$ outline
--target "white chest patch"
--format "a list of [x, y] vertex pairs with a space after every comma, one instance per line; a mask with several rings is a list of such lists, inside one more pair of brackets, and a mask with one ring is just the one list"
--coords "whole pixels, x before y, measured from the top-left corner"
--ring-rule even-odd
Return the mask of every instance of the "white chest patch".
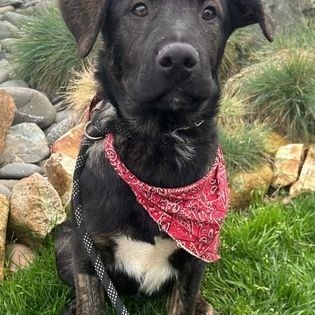
[[169, 262], [169, 258], [178, 247], [173, 239], [155, 238], [155, 245], [143, 242], [133, 240], [125, 236], [121, 236], [116, 239], [117, 247], [115, 258], [116, 261], [114, 269], [126, 272], [131, 277], [135, 279], [141, 283], [140, 291], [149, 295], [159, 290], [166, 281], [177, 276], [177, 271], [173, 268]]

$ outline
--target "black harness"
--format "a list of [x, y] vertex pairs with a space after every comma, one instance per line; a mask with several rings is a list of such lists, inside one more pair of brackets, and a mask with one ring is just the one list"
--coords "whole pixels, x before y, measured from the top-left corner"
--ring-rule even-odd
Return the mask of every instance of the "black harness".
[[105, 267], [92, 239], [90, 234], [87, 230], [83, 221], [82, 210], [80, 182], [81, 175], [87, 160], [87, 151], [94, 142], [95, 141], [103, 139], [108, 133], [113, 132], [122, 134], [128, 137], [129, 133], [125, 129], [121, 121], [117, 120], [111, 121], [104, 125], [100, 119], [99, 120], [100, 109], [94, 109], [90, 119], [85, 128], [84, 137], [82, 140], [80, 150], [77, 159], [74, 174], [73, 182], [72, 205], [76, 224], [84, 246], [95, 269], [97, 275], [118, 315], [129, 315], [127, 310], [117, 292], [107, 272]]

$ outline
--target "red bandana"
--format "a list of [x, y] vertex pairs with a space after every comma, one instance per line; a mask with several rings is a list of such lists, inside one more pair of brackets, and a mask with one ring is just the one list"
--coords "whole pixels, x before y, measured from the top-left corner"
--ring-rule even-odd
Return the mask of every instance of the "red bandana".
[[207, 262], [212, 262], [221, 258], [218, 254], [219, 238], [220, 229], [228, 210], [228, 189], [226, 173], [222, 152], [219, 147], [217, 156], [212, 168], [208, 174], [198, 181], [186, 187], [169, 189], [153, 187], [141, 181], [127, 169], [116, 152], [113, 145], [114, 138], [112, 134], [106, 136], [104, 143], [105, 154], [112, 166], [123, 181], [127, 183], [135, 195], [137, 200], [160, 227], [165, 232], [176, 241], [179, 246], [187, 251], [191, 254]]

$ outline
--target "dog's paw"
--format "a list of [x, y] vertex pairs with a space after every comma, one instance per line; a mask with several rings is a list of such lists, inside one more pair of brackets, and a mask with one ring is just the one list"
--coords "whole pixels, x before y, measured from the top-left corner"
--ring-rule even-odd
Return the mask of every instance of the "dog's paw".
[[200, 296], [197, 301], [195, 311], [195, 315], [220, 315], [214, 309], [211, 304], [210, 304], [201, 296]]

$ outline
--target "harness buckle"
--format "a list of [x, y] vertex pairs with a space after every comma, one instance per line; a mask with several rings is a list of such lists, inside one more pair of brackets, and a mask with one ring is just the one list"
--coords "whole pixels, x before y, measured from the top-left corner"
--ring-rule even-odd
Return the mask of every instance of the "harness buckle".
[[98, 137], [96, 137], [90, 136], [87, 130], [92, 124], [92, 123], [93, 122], [89, 121], [85, 124], [84, 129], [84, 136], [88, 139], [92, 141], [97, 141], [103, 139], [103, 137], [102, 136]]

